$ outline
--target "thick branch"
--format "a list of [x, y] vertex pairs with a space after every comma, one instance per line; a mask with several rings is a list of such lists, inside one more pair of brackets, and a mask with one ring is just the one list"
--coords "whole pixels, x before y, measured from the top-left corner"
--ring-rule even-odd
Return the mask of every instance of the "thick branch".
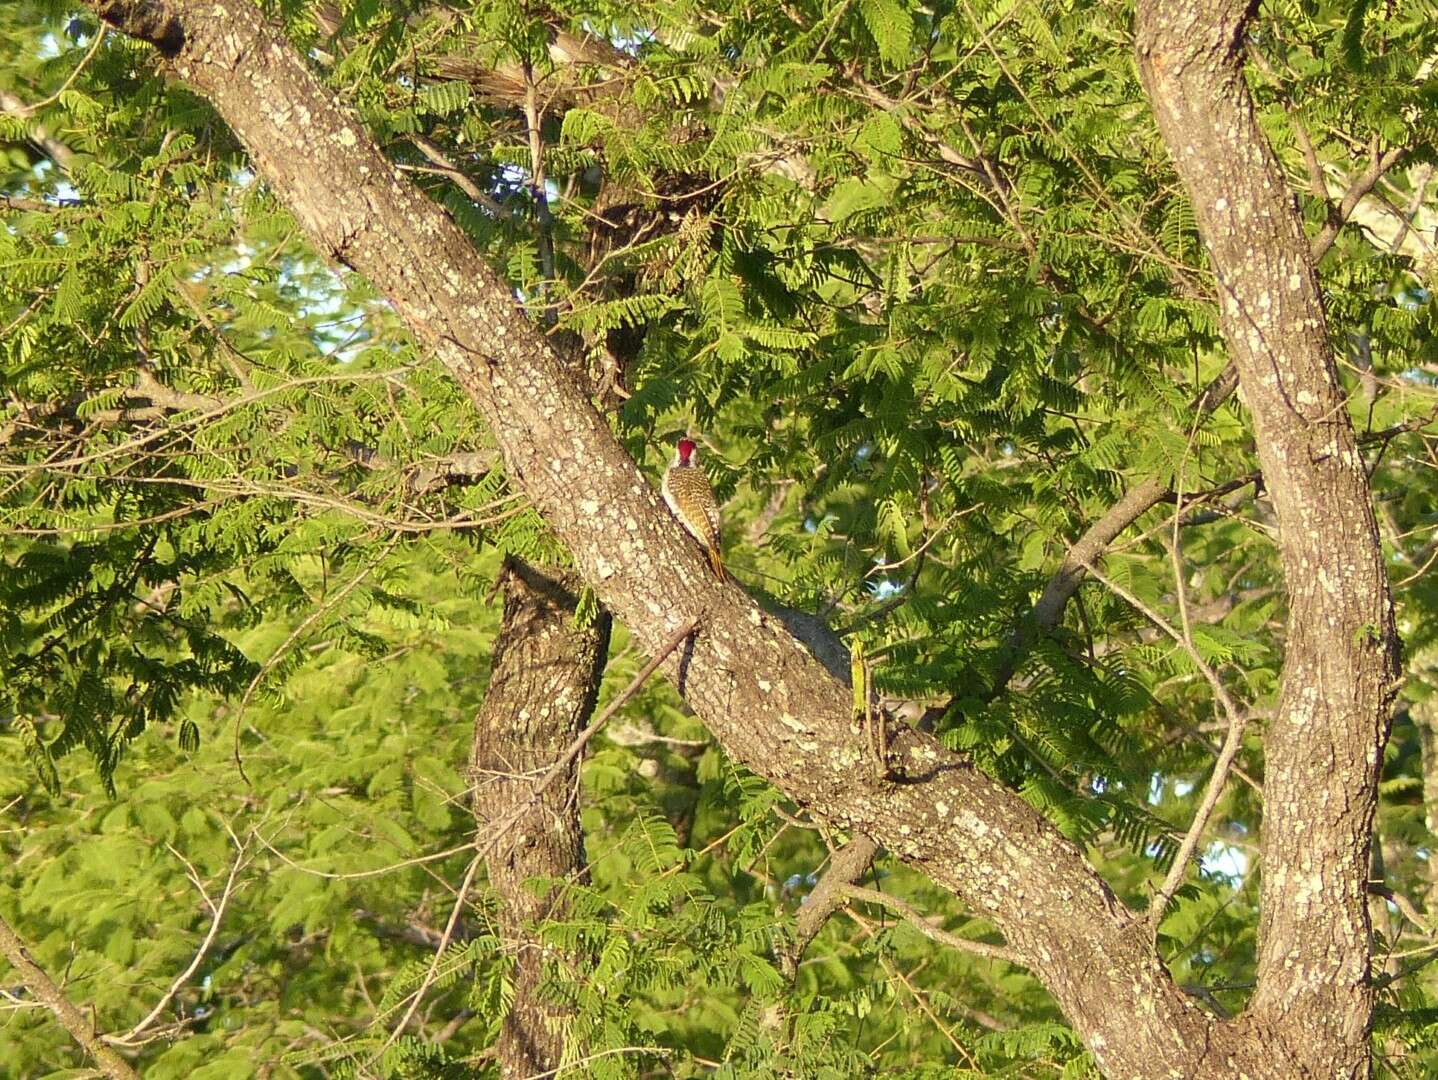
[[1251, 1009], [1259, 1021], [1281, 1031], [1302, 1067], [1294, 1075], [1367, 1076], [1372, 1005], [1366, 882], [1378, 773], [1397, 673], [1395, 632], [1371, 495], [1331, 351], [1311, 249], [1278, 163], [1259, 128], [1242, 72], [1241, 40], [1254, 5], [1242, 0], [1213, 3], [1141, 1], [1137, 17], [1138, 59], [1158, 124], [1187, 192], [1218, 280], [1221, 328], [1252, 414], [1260, 462], [1279, 525], [1279, 545], [1291, 604], [1281, 697], [1267, 729], [1262, 884], [1257, 987]]
[[843, 906], [849, 890], [867, 874], [879, 850], [878, 845], [867, 836], [859, 835], [832, 852], [827, 866], [797, 914], [792, 945], [781, 958], [786, 975], [792, 979], [797, 972], [800, 958], [831, 916]]

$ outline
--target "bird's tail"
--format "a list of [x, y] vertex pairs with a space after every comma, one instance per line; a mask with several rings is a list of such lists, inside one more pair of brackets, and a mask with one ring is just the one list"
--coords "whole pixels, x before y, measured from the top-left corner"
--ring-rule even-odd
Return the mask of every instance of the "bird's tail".
[[717, 548], [707, 546], [706, 551], [710, 562], [718, 578], [722, 582], [727, 581], [728, 577], [723, 565], [721, 556]]

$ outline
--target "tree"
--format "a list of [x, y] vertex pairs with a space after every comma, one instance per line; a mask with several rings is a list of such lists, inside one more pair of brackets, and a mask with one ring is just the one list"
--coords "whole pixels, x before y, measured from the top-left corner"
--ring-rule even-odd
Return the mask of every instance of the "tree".
[[[1397, 495], [1380, 503], [1420, 648], [1427, 589], [1422, 458], [1431, 418], [1429, 256], [1405, 247], [1427, 209], [1431, 151], [1422, 80], [1434, 33], [1417, 15], [1314, 9], [1257, 20], [1247, 5], [1072, 13], [1048, 22], [1027, 6], [610, 9], [279, 7], [283, 34], [238, 0], [201, 4], [94, 4], [125, 37], [90, 40], [88, 69], [13, 122], [25, 146], [11, 199], [9, 507], [21, 528], [9, 560], [11, 726], [54, 791], [59, 753], [86, 744], [105, 783], [144, 727], [176, 723], [189, 693], [230, 695], [242, 716], [258, 690], [300, 676], [299, 642], [324, 630], [342, 649], [383, 649], [362, 615], [427, 608], [391, 585], [415, 559], [400, 541], [447, 527], [529, 558], [568, 558], [722, 747], [738, 833], [768, 856], [759, 821], [848, 841], [806, 917], [731, 889], [704, 891], [704, 849], [680, 841], [670, 816], [637, 809], [619, 844], [643, 885], [606, 917], [605, 881], [567, 883], [568, 911], [537, 929], [593, 958], [593, 989], [568, 992], [567, 1062], [619, 1072], [663, 1049], [805, 1074], [962, 1058], [973, 1068], [1086, 1068], [1052, 1007], [1108, 1076], [1367, 1075], [1378, 983], [1388, 994], [1381, 1053], [1420, 1063], [1428, 1041], [1416, 969], [1374, 970], [1368, 862], [1399, 909], [1426, 850], [1405, 776], [1426, 777], [1408, 735], [1393, 748], [1390, 826], [1370, 853], [1397, 669], [1396, 637], [1372, 488]], [[837, 1030], [875, 998], [802, 976], [841, 901], [886, 904], [932, 935], [914, 903], [856, 884], [880, 848], [902, 895], [938, 886], [967, 919], [934, 983], [921, 990], [891, 956], [935, 945], [874, 936], [874, 960], [943, 1036]], [[708, 433], [749, 589], [718, 585], [664, 511], [638, 465], [686, 423]], [[358, 1069], [435, 1067], [443, 1052], [405, 1036], [425, 993], [475, 966], [480, 988], [502, 985], [508, 965], [480, 963], [498, 936], [453, 943], [451, 916], [435, 959], [395, 975], [373, 1017], [400, 1027], [349, 1050]], [[819, 663], [812, 611], [842, 613], [858, 694]], [[262, 663], [236, 648], [228, 626], [288, 614], [293, 625]], [[733, 1019], [660, 1018], [686, 979]], [[1400, 224], [1386, 240], [1347, 225], [1374, 194]], [[297, 227], [317, 257], [357, 272], [331, 288], [293, 241]], [[31, 68], [49, 63], [34, 30], [12, 35]], [[92, 161], [46, 147], [72, 126]], [[1352, 357], [1351, 393], [1335, 362], [1335, 341]], [[785, 856], [813, 867], [813, 836]], [[1130, 20], [1144, 88], [1128, 67]]]

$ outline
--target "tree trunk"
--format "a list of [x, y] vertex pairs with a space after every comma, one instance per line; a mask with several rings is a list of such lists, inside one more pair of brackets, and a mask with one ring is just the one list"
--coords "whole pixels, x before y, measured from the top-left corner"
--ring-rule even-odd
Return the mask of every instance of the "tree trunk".
[[494, 647], [489, 687], [475, 722], [471, 769], [478, 832], [522, 809], [522, 817], [498, 839], [486, 860], [489, 882], [502, 901], [496, 914], [506, 949], [515, 952], [514, 996], [495, 1050], [504, 1077], [529, 1077], [558, 1067], [563, 1049], [565, 1009], [541, 992], [546, 951], [534, 935], [534, 926], [556, 915], [557, 889], [534, 892], [524, 884], [534, 877], [564, 879], [580, 873], [585, 861], [576, 790], [578, 761], [573, 759], [565, 775], [535, 796], [534, 789], [588, 721], [596, 701], [608, 649], [611, 619], [605, 611], [584, 627], [574, 624], [580, 582], [574, 574], [549, 571], [509, 558], [501, 572], [505, 617]]
[[1244, 29], [1254, 7], [1247, 0], [1195, 3], [1141, 0], [1137, 16], [1138, 63], [1165, 142], [1187, 191], [1217, 278], [1222, 331], [1252, 415], [1260, 463], [1276, 514], [1290, 610], [1281, 697], [1266, 730], [1262, 878], [1257, 984], [1250, 1011], [1286, 1042], [1304, 1076], [1353, 1077], [1369, 1075], [1373, 995], [1369, 971], [1371, 946], [1366, 887], [1379, 772], [1397, 680], [1397, 640], [1369, 484], [1336, 369], [1317, 279], [1293, 194], [1259, 126], [1242, 71]]

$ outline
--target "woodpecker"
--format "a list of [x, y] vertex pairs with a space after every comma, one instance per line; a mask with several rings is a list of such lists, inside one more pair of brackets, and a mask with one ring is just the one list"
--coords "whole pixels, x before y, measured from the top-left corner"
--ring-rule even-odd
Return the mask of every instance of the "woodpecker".
[[726, 578], [720, 554], [720, 518], [718, 504], [706, 474], [698, 465], [696, 443], [686, 436], [678, 440], [674, 459], [664, 476], [661, 490], [666, 503], [684, 528], [699, 542], [721, 582]]

